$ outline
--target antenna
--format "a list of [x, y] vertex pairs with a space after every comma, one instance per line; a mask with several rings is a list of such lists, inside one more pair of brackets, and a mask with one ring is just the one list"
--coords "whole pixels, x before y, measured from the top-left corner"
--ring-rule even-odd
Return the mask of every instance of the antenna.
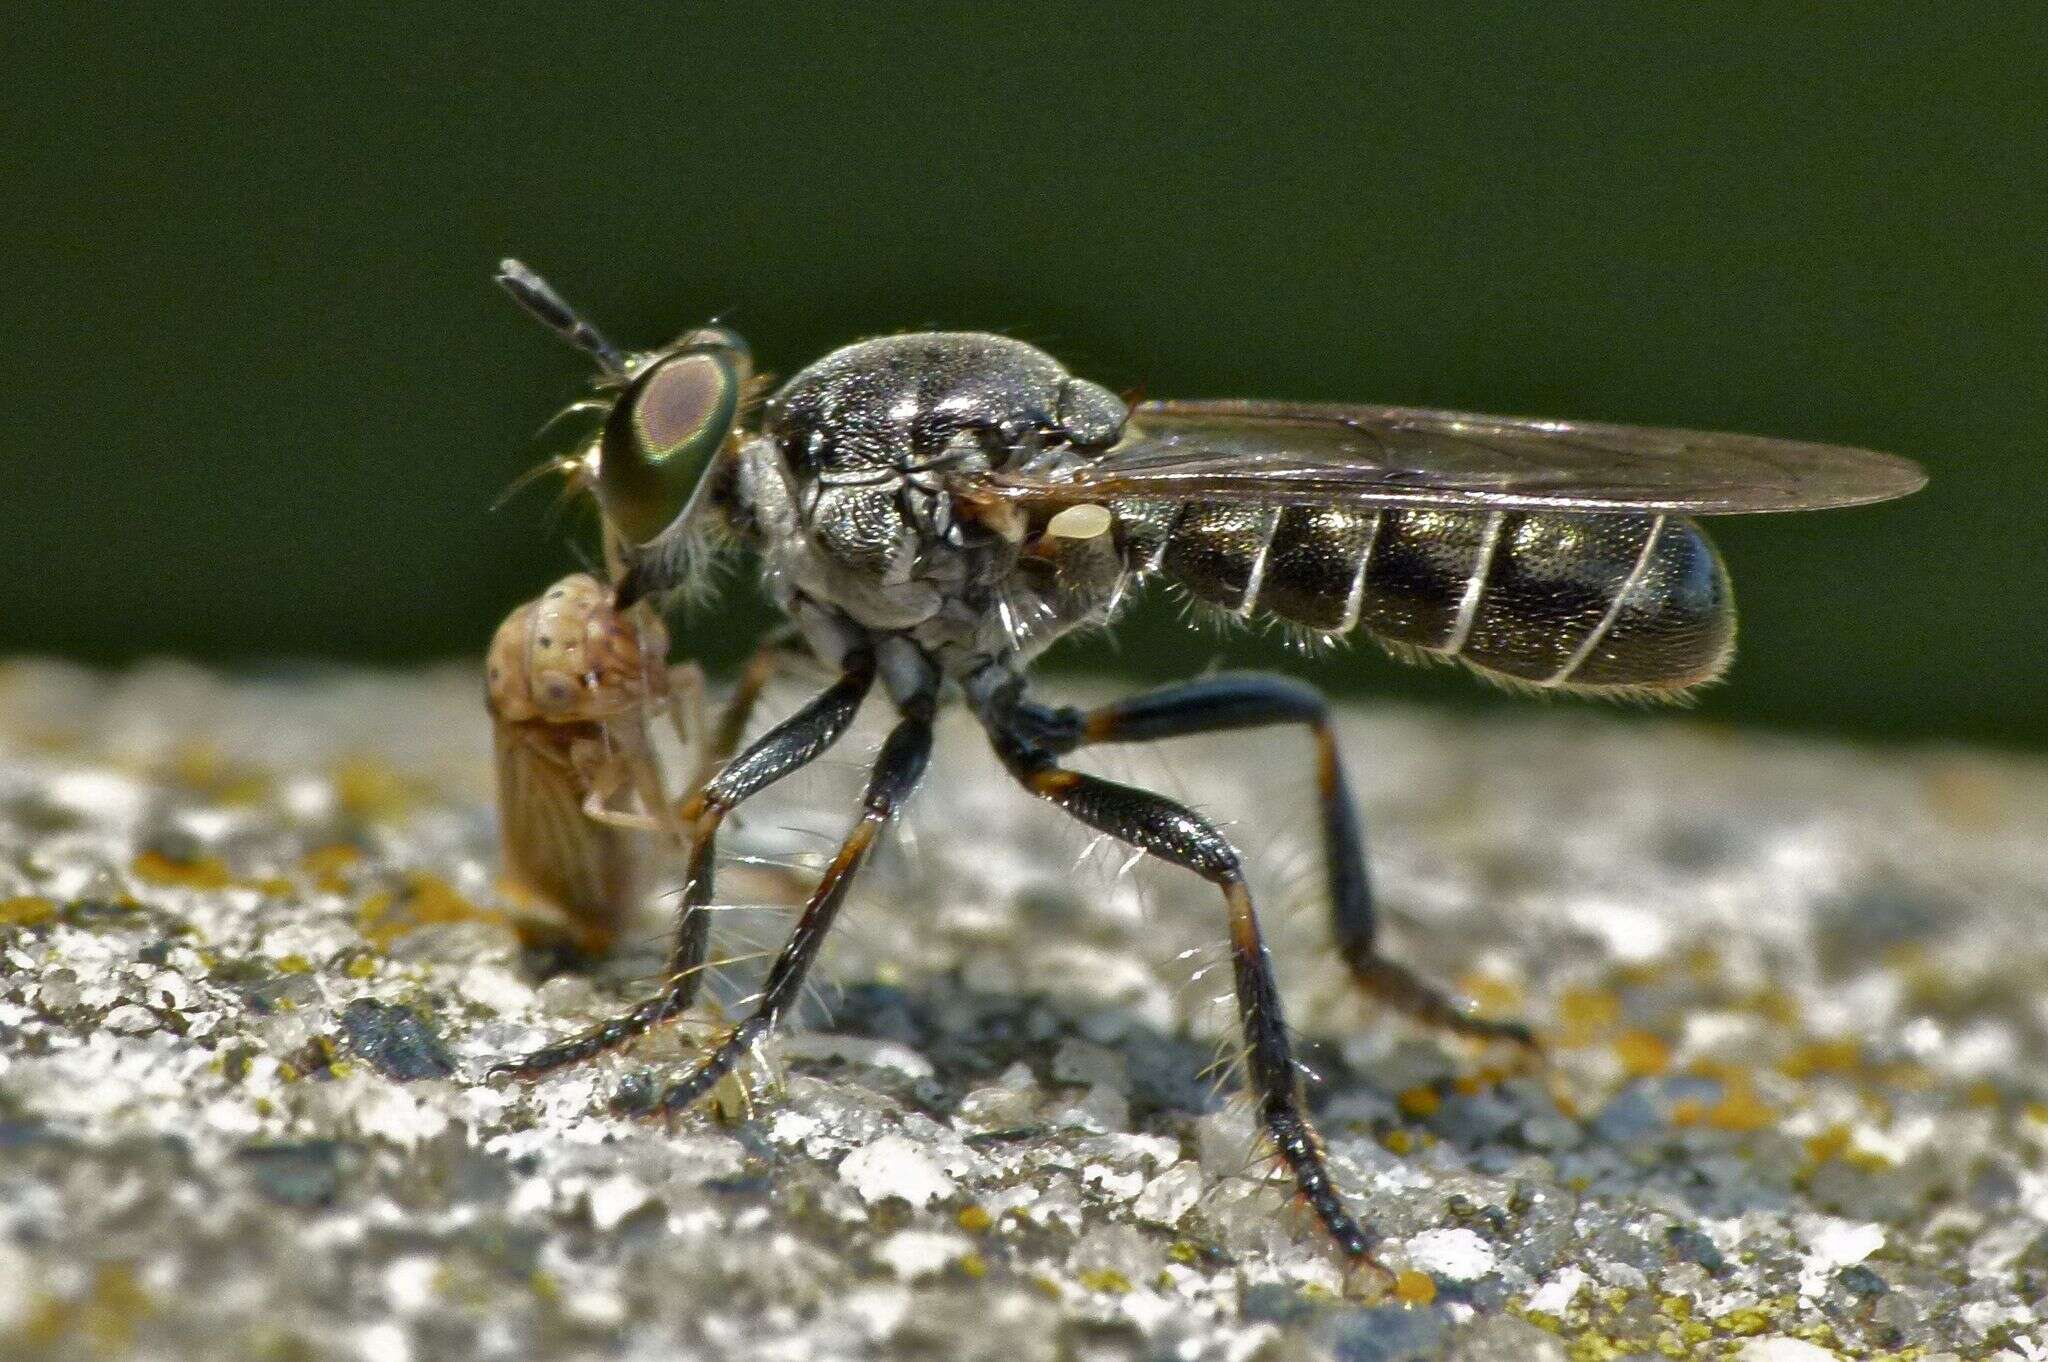
[[607, 376], [623, 379], [627, 373], [626, 362], [621, 352], [592, 324], [583, 318], [540, 276], [520, 261], [509, 257], [500, 261], [495, 279], [524, 310], [576, 347], [591, 356]]

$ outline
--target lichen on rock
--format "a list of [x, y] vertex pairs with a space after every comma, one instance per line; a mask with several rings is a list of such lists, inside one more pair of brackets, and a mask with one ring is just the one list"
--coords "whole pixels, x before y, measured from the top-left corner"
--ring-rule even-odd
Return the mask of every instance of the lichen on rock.
[[1363, 1299], [1231, 1104], [1232, 1023], [1219, 908], [1207, 886], [1101, 848], [1009, 785], [961, 717], [944, 722], [934, 774], [850, 901], [797, 1036], [764, 1050], [746, 1086], [670, 1123], [646, 1115], [662, 1083], [749, 993], [804, 881], [847, 823], [879, 725], [860, 727], [824, 768], [765, 795], [732, 825], [716, 934], [731, 963], [693, 1016], [629, 1051], [524, 1087], [486, 1083], [488, 1064], [631, 1002], [661, 965], [660, 901], [621, 951], [591, 967], [520, 929], [522, 908], [497, 887], [485, 720], [467, 672], [232, 680], [177, 666], [114, 675], [18, 662], [0, 675], [0, 1355], [25, 1358], [1128, 1357], [1244, 1358], [2013, 1357], [2048, 1354], [2048, 935], [2048, 769], [1964, 752], [1874, 753], [1553, 709], [1478, 721], [1359, 705], [1339, 725], [1370, 829], [1390, 952], [1546, 1035], [1547, 1069], [1416, 1030], [1356, 997], [1320, 917], [1305, 746], [1283, 731], [1105, 754], [1093, 767], [1191, 798], [1228, 823], [1251, 867], [1336, 1178], [1398, 1275], [1393, 1298]]

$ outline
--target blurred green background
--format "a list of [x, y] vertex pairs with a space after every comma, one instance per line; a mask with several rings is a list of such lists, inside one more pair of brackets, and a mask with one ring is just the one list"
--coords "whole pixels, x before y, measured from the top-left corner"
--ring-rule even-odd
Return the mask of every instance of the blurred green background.
[[[625, 344], [649, 344], [718, 313], [782, 373], [856, 336], [925, 325], [1006, 330], [1047, 345], [1085, 375], [1156, 394], [1348, 398], [1747, 430], [1896, 449], [1930, 465], [1932, 489], [1888, 508], [1718, 523], [1745, 615], [1734, 679], [1703, 702], [1712, 719], [1882, 738], [2047, 746], [2043, 413], [2048, 409], [2048, 13], [2037, 6], [1393, 6], [1378, 12], [1028, 6], [949, 9], [787, 4], [713, 7], [50, 7], [14, 30], [5, 92], [7, 317], [0, 356], [7, 609], [0, 648], [115, 662], [164, 652], [237, 663], [300, 657], [391, 662], [478, 652], [499, 615], [572, 562], [542, 492], [487, 510], [512, 477], [549, 451], [533, 432], [583, 384], [585, 363], [515, 311], [487, 280], [501, 253], [532, 261]], [[1302, 661], [1266, 641], [1192, 632], [1160, 601], [1103, 643], [1059, 652], [1061, 664], [1152, 675], [1275, 658], [1332, 686], [1505, 705], [1457, 674], [1401, 670], [1368, 648]], [[736, 657], [763, 616], [741, 585], [687, 624], [688, 647], [714, 661]]]

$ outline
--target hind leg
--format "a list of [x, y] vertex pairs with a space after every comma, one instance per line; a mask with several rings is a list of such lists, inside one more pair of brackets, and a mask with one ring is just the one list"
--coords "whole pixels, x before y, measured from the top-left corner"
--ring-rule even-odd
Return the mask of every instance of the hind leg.
[[1335, 941], [1358, 984], [1376, 999], [1430, 1026], [1487, 1041], [1504, 1040], [1533, 1049], [1535, 1036], [1521, 1023], [1480, 1018], [1442, 989], [1379, 952], [1363, 833], [1345, 775], [1326, 699], [1315, 688], [1284, 675], [1255, 673], [1218, 676], [1169, 686], [1087, 710], [1022, 703], [1015, 708], [1018, 731], [1053, 754], [1098, 744], [1147, 742], [1189, 735], [1293, 723], [1308, 727], [1314, 740], [1318, 798], [1326, 875]]

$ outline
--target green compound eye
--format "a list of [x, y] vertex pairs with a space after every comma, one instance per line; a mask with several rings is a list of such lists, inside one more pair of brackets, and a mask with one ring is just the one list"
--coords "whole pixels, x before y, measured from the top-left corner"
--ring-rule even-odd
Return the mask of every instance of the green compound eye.
[[714, 343], [695, 345], [658, 360], [634, 380], [611, 411], [603, 431], [596, 492], [607, 518], [630, 543], [645, 544], [658, 537], [684, 513], [711, 462], [737, 422], [746, 380], [745, 350]]

